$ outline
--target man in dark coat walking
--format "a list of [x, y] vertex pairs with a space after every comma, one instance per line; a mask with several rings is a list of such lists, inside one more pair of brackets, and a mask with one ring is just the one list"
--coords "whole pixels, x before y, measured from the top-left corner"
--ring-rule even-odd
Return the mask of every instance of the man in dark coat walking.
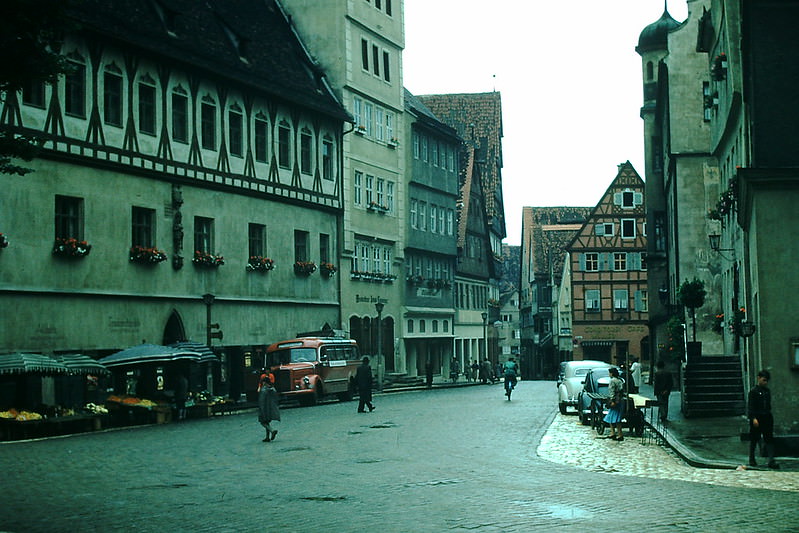
[[670, 393], [673, 387], [673, 382], [671, 372], [665, 368], [665, 361], [659, 360], [656, 365], [657, 369], [654, 376], [654, 393], [657, 399], [659, 412], [658, 413], [660, 421], [666, 424], [668, 417], [669, 399]]
[[374, 410], [374, 406], [372, 403], [372, 380], [373, 380], [371, 368], [369, 365], [369, 358], [365, 356], [362, 360], [362, 365], [358, 367], [355, 378], [359, 393], [359, 401], [358, 412], [361, 413], [365, 412], [364, 407], [368, 407], [370, 412]]
[[756, 467], [755, 450], [762, 434], [765, 445], [765, 450], [769, 460], [768, 467], [774, 469], [780, 468], [774, 459], [774, 440], [773, 431], [774, 421], [771, 409], [771, 393], [768, 385], [770, 378], [770, 372], [762, 369], [757, 376], [757, 385], [749, 391], [747, 403], [750, 435], [749, 464]]

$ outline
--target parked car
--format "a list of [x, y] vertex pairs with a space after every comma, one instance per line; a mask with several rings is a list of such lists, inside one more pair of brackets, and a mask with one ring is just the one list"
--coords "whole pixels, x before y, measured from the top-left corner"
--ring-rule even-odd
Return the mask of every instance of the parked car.
[[597, 395], [608, 396], [608, 389], [610, 381], [609, 371], [610, 365], [603, 368], [593, 368], [586, 374], [584, 382], [583, 388], [578, 395], [576, 408], [580, 422], [585, 425], [589, 425], [591, 418], [591, 410], [592, 400], [591, 395]]
[[611, 365], [605, 362], [593, 360], [584, 360], [580, 361], [561, 362], [557, 384], [559, 399], [558, 405], [561, 413], [566, 415], [568, 407], [576, 407], [578, 396], [583, 387], [583, 383], [588, 372], [594, 368], [609, 368]]

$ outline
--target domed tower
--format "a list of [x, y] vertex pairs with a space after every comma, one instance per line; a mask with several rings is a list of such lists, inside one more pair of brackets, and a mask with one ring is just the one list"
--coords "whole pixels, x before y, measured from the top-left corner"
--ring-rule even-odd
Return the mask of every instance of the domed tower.
[[662, 154], [660, 146], [653, 146], [654, 139], [659, 136], [659, 132], [655, 132], [654, 115], [657, 97], [658, 69], [659, 62], [668, 55], [668, 33], [681, 25], [668, 12], [667, 3], [664, 1], [664, 11], [659, 19], [646, 27], [640, 34], [638, 44], [635, 49], [642, 59], [643, 93], [643, 105], [640, 112], [640, 116], [644, 121], [645, 175], [648, 182], [655, 173], [662, 174]]
[[[667, 236], [666, 195], [664, 189], [664, 129], [658, 126], [657, 112], [659, 64], [668, 54], [668, 33], [680, 25], [668, 12], [667, 4], [661, 17], [641, 32], [636, 50], [642, 59], [643, 89], [643, 104], [640, 111], [640, 115], [644, 122], [644, 137], [645, 159], [644, 163], [647, 230], [648, 291], [653, 297], [656, 293], [659, 298], [650, 298], [649, 305], [650, 329], [650, 352], [653, 356], [658, 353], [656, 346], [666, 338], [665, 325], [668, 315], [668, 301], [673, 301], [674, 295], [669, 296], [669, 272], [667, 254]], [[669, 80], [660, 80], [666, 84]]]

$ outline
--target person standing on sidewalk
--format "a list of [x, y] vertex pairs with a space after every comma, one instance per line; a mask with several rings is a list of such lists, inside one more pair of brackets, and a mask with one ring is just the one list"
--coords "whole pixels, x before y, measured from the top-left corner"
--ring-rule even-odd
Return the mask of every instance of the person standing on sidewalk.
[[619, 373], [619, 369], [615, 367], [609, 368], [610, 381], [608, 389], [609, 399], [609, 409], [603, 420], [606, 423], [610, 425], [610, 432], [609, 439], [623, 442], [622, 428], [623, 408], [624, 404], [623, 397], [624, 399], [623, 385]]
[[364, 406], [368, 407], [370, 412], [374, 410], [374, 406], [372, 403], [372, 382], [373, 380], [371, 368], [369, 365], [369, 358], [364, 356], [362, 360], [362, 365], [358, 367], [355, 378], [359, 393], [359, 400], [358, 413], [362, 413], [365, 412]]
[[642, 377], [641, 365], [638, 358], [634, 357], [632, 362], [630, 366], [630, 372], [632, 380], [630, 387], [630, 392], [637, 394], [639, 393]]
[[668, 418], [669, 399], [670, 393], [673, 387], [673, 382], [671, 372], [665, 369], [665, 361], [659, 360], [656, 365], [657, 369], [654, 376], [653, 391], [658, 403], [658, 415], [661, 422], [665, 424]]
[[757, 376], [757, 385], [751, 389], [748, 395], [748, 410], [750, 442], [749, 453], [749, 466], [756, 466], [755, 450], [762, 434], [765, 445], [766, 454], [769, 458], [768, 467], [774, 469], [780, 468], [774, 459], [773, 416], [771, 412], [771, 394], [768, 384], [771, 374], [766, 370], [761, 370]]
[[268, 374], [263, 374], [260, 379], [258, 397], [258, 417], [259, 423], [266, 429], [266, 435], [262, 442], [269, 442], [274, 440], [278, 431], [271, 426], [272, 421], [281, 421], [277, 392]]

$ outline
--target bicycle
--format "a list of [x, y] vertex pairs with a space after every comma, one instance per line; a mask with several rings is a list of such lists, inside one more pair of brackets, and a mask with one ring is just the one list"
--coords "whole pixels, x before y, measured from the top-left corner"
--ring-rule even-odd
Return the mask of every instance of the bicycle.
[[516, 380], [515, 376], [505, 376], [505, 394], [509, 402], [511, 399], [511, 394], [516, 384]]

